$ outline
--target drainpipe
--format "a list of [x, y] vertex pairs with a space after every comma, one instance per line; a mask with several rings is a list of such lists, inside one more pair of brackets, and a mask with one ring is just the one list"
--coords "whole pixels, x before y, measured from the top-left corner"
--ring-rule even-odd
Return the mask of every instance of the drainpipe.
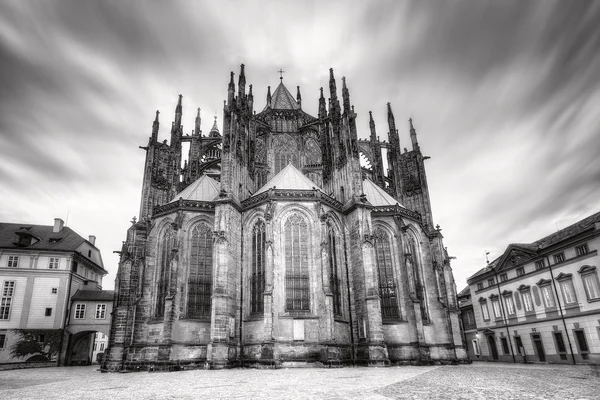
[[[513, 361], [513, 363], [516, 363], [516, 359], [514, 353], [512, 345], [512, 342], [510, 338], [510, 332], [508, 326], [508, 319], [506, 315], [504, 304], [502, 300], [503, 297], [500, 291], [500, 283], [497, 275], [497, 271], [496, 268], [493, 268], [498, 293], [499, 297], [499, 301], [501, 306], [502, 314], [507, 334], [507, 338], [509, 345], [509, 347]], [[492, 308], [493, 310], [493, 306], [492, 304]]]
[[570, 340], [566, 324], [558, 291], [554, 277], [552, 267], [548, 256], [545, 257], [548, 263], [548, 267], [550, 272], [552, 281], [556, 296], [558, 307], [563, 325], [565, 330], [565, 335], [566, 335], [572, 357], [573, 365], [576, 365], [576, 363], [572, 346], [571, 340]]

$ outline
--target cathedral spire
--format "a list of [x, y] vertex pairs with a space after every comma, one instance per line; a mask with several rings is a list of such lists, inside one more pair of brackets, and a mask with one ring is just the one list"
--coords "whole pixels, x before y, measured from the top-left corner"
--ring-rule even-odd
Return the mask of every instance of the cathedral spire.
[[232, 70], [230, 73], [230, 81], [228, 85], [228, 97], [227, 104], [231, 106], [233, 102], [235, 94], [234, 72]]
[[301, 107], [301, 103], [302, 99], [301, 100], [300, 88], [301, 87], [297, 86], [297, 95], [296, 97], [298, 105]]
[[243, 102], [245, 95], [245, 88], [246, 82], [244, 68], [244, 64], [240, 64], [240, 74], [238, 80], [238, 97], [239, 101]]
[[200, 109], [198, 106], [197, 111], [197, 115], [195, 121], [195, 132], [193, 132], [197, 135], [200, 135], [201, 125]]
[[333, 102], [337, 101], [337, 91], [333, 68], [330, 68], [329, 88], [330, 90], [330, 97], [332, 101]]
[[267, 97], [267, 107], [270, 108], [271, 108], [272, 95], [271, 94], [270, 86], [268, 86]]
[[320, 118], [324, 118], [328, 115], [327, 114], [326, 104], [323, 92], [323, 87], [321, 87], [320, 90], [319, 104], [318, 117]]
[[177, 127], [181, 125], [182, 115], [182, 97], [184, 97], [180, 94], [179, 96], [178, 103], [176, 107], [175, 114], [175, 126]]
[[349, 91], [346, 84], [346, 78], [342, 77], [343, 86], [342, 90], [343, 106], [343, 113], [347, 115], [351, 113], [350, 99], [349, 95]]
[[418, 144], [416, 131], [413, 125], [412, 118], [409, 119], [410, 130], [410, 134], [412, 145], [412, 149], [415, 150], [420, 150], [419, 144]]
[[159, 110], [157, 110], [155, 119], [153, 123], [152, 130], [152, 142], [156, 142], [158, 137], [159, 127]]
[[370, 145], [373, 156], [373, 160], [371, 160], [373, 180], [376, 184], [383, 188], [385, 187], [385, 182], [383, 168], [383, 164], [381, 150], [381, 146], [378, 139], [376, 134], [375, 123], [372, 115], [372, 111], [369, 111], [370, 140]]

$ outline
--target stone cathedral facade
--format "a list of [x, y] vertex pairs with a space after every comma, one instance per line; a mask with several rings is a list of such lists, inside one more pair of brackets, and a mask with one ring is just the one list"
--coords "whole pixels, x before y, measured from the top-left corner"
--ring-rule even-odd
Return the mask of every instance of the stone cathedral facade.
[[[215, 122], [208, 135], [202, 135], [199, 111], [192, 134], [183, 134], [181, 95], [177, 106], [169, 143], [158, 141], [159, 122], [158, 111], [147, 147], [139, 220], [133, 219], [121, 252], [110, 340], [103, 367], [108, 370], [219, 368], [239, 366], [370, 365], [450, 363], [467, 361], [460, 329], [455, 284], [439, 227], [434, 227], [423, 158], [411, 120], [409, 127], [412, 150], [402, 152], [394, 115], [388, 103], [389, 141], [379, 141], [372, 115], [370, 119], [370, 139], [359, 140], [356, 115], [344, 77], [340, 97], [334, 73], [330, 69], [328, 101], [321, 87], [316, 118], [303, 111], [299, 86], [295, 98], [281, 81], [272, 94], [269, 86], [263, 111], [255, 111], [252, 84], [247, 88], [243, 64], [236, 88], [232, 71], [223, 112], [222, 135]], [[182, 143], [189, 143], [189, 155], [182, 165]], [[361, 167], [361, 153], [369, 162]], [[384, 148], [388, 165], [384, 168]]]

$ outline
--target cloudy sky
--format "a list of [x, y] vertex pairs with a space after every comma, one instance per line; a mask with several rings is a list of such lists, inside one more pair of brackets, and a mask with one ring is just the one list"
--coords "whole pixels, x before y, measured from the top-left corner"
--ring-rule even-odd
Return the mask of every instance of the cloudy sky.
[[132, 217], [138, 214], [144, 158], [139, 146], [147, 143], [156, 109], [161, 111], [160, 139], [167, 139], [178, 94], [183, 94], [185, 132], [192, 130], [197, 106], [202, 109], [204, 133], [209, 131], [216, 111], [221, 128], [222, 108], [231, 69], [237, 73], [244, 62], [248, 84], [253, 84], [256, 110], [264, 108], [267, 84], [274, 88], [279, 82], [277, 70], [284, 68], [284, 83], [295, 95], [295, 86], [301, 86], [304, 110], [316, 116], [319, 87], [327, 87], [328, 69], [332, 66], [338, 79], [345, 75], [358, 118], [359, 136], [368, 137], [368, 111], [372, 109], [380, 138], [387, 138], [386, 103], [391, 102], [401, 134], [401, 146], [409, 146], [407, 119], [412, 116], [425, 155], [435, 223], [440, 223], [450, 254], [458, 258], [452, 263], [459, 291], [466, 285], [466, 278], [485, 265], [485, 249], [497, 258], [510, 242], [531, 242], [600, 210], [600, 2], [576, 1], [385, 1], [371, 2], [223, 1], [215, 2], [27, 1], [1, 1], [0, 7], [0, 221], [50, 224], [59, 216], [83, 236], [95, 234], [108, 274], [103, 287], [111, 290], [119, 260], [112, 250], [119, 250]]

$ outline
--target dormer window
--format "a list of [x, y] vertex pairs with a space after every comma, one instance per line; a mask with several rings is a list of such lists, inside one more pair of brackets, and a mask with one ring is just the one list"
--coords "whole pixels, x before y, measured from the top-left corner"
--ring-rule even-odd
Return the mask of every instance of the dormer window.
[[40, 240], [29, 231], [32, 227], [19, 227], [21, 228], [15, 232], [16, 240], [14, 244], [20, 247], [25, 247], [30, 246], [34, 244]]

